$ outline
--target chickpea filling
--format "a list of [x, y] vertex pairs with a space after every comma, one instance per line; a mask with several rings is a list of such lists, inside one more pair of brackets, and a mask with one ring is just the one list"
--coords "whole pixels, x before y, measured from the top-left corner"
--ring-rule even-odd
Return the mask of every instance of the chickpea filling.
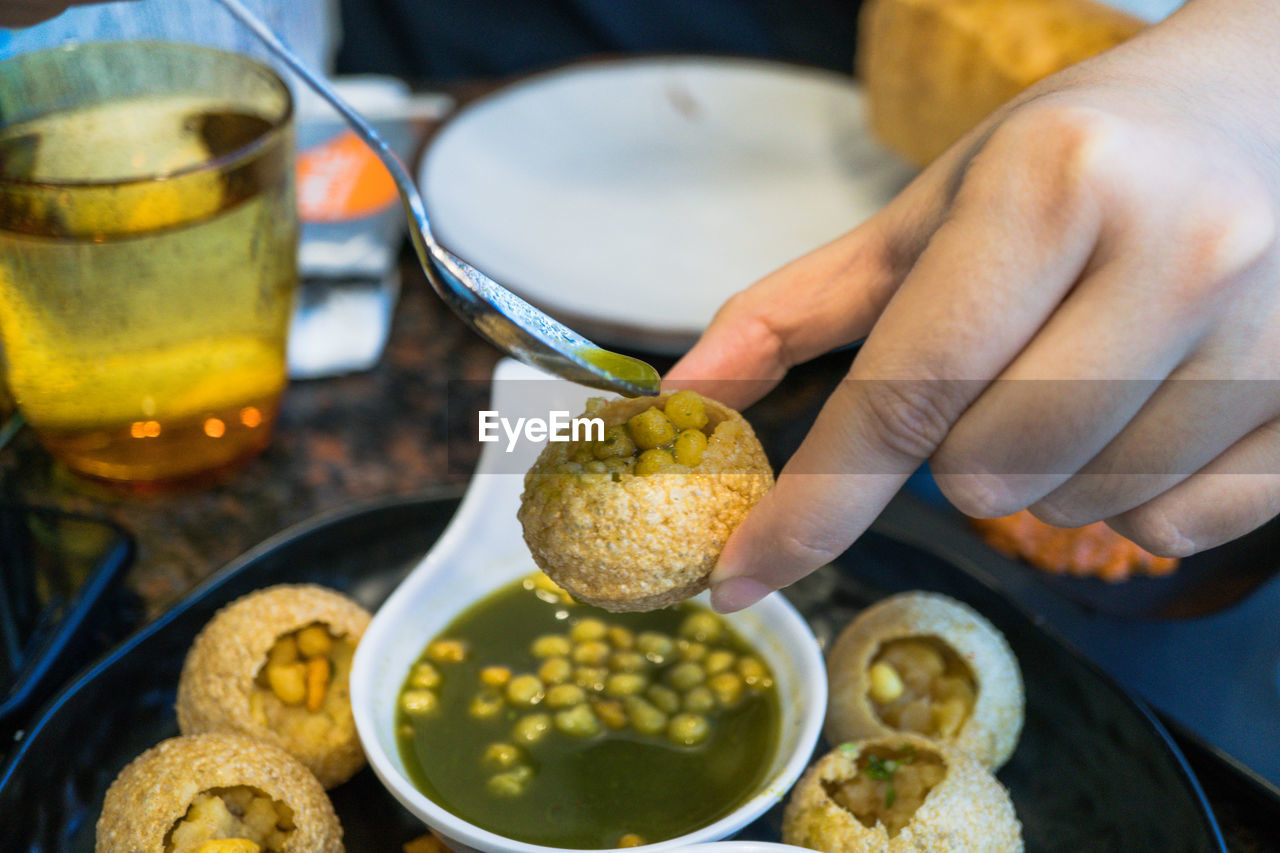
[[942, 758], [933, 752], [906, 747], [899, 749], [875, 747], [865, 750], [857, 759], [857, 774], [850, 779], [823, 782], [827, 795], [837, 804], [848, 811], [868, 829], [879, 824], [884, 826], [889, 837], [895, 837], [911, 820], [915, 813], [923, 804], [931, 791], [947, 774]]
[[970, 668], [949, 645], [934, 637], [911, 637], [884, 642], [873, 659], [868, 671], [868, 695], [877, 714], [885, 724], [897, 730], [946, 739], [955, 736], [973, 711], [977, 693], [976, 681]]
[[[490, 775], [486, 786], [490, 795], [500, 798], [521, 796], [536, 773], [530, 749], [548, 738], [559, 737], [585, 741], [613, 730], [660, 737], [677, 746], [693, 747], [706, 741], [720, 714], [773, 687], [772, 675], [761, 659], [734, 648], [723, 618], [708, 611], [696, 611], [685, 617], [675, 635], [654, 631], [634, 631], [589, 615], [574, 619], [565, 611], [566, 632], [536, 636], [528, 649], [537, 666], [523, 673], [497, 662], [481, 667], [467, 713], [476, 720], [513, 720], [506, 739], [489, 743], [479, 760]], [[432, 641], [412, 668], [400, 698], [401, 710], [411, 719], [425, 719], [442, 711], [439, 690], [451, 666], [469, 659], [473, 653], [464, 640], [442, 637]], [[523, 587], [547, 602], [573, 606], [572, 598], [540, 571], [523, 580]], [[645, 844], [641, 836], [629, 832], [617, 840], [618, 847]]]
[[710, 419], [703, 398], [693, 391], [680, 391], [671, 395], [662, 408], [652, 406], [628, 419], [626, 423], [607, 427], [602, 440], [584, 442], [577, 447], [569, 460], [560, 467], [567, 473], [610, 474], [616, 481], [624, 474], [647, 476], [677, 466], [693, 469], [699, 465], [708, 445]]
[[250, 785], [208, 789], [195, 797], [183, 818], [176, 822], [165, 840], [165, 853], [278, 853], [283, 851], [294, 826], [292, 809]]
[[289, 742], [325, 748], [349, 741], [354, 735], [354, 722], [350, 707], [349, 680], [355, 645], [342, 637], [334, 635], [325, 624], [315, 623], [277, 638], [256, 678], [256, 688], [250, 696], [250, 709], [255, 721], [275, 731]]

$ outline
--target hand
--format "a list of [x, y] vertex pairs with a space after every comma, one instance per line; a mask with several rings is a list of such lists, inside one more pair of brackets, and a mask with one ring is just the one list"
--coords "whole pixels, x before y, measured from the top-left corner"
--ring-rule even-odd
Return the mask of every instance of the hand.
[[927, 458], [943, 492], [963, 513], [998, 516], [1027, 507], [1050, 524], [1077, 526], [1100, 519], [1158, 555], [1182, 556], [1236, 537], [1280, 512], [1280, 125], [1279, 15], [1248, 0], [1195, 0], [1171, 19], [1115, 50], [1042, 81], [945, 153], [880, 214], [848, 234], [777, 271], [725, 303], [700, 342], [668, 375], [670, 385], [698, 387], [736, 407], [747, 406], [780, 380], [790, 366], [867, 335], [845, 382], [834, 392], [774, 488], [732, 535], [712, 576], [713, 602], [720, 610], [736, 610], [831, 560], [864, 531], [911, 473]]
[[22, 0], [0, 0], [0, 28], [11, 28], [31, 26], [56, 17], [72, 5], [90, 5], [95, 0]]

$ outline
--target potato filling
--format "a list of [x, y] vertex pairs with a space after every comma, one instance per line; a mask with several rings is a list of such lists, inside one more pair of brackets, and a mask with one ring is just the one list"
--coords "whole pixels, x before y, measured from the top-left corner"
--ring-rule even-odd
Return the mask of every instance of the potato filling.
[[877, 714], [885, 724], [897, 730], [919, 733], [928, 737], [951, 738], [958, 732], [973, 710], [977, 693], [976, 682], [969, 667], [951, 647], [934, 637], [912, 637], [889, 641], [882, 645], [868, 669], [868, 695]]
[[165, 853], [258, 853], [265, 851], [282, 852], [294, 826], [292, 809], [257, 789], [247, 786], [206, 789], [195, 797], [183, 818], [175, 823], [165, 842]]
[[602, 440], [582, 443], [562, 468], [567, 473], [612, 474], [616, 480], [624, 473], [645, 476], [662, 471], [677, 465], [692, 469], [700, 463], [708, 445], [709, 418], [703, 398], [693, 391], [680, 391], [671, 395], [662, 408], [652, 406], [628, 419], [626, 423], [607, 428]]
[[897, 749], [875, 747], [866, 750], [858, 757], [856, 775], [848, 779], [827, 781], [823, 783], [828, 796], [838, 805], [848, 811], [868, 828], [882, 823], [890, 837], [896, 836], [911, 820], [933, 789], [947, 774], [942, 758], [933, 752], [908, 747]]
[[349, 678], [355, 645], [343, 637], [333, 634], [325, 624], [314, 623], [277, 639], [256, 679], [256, 688], [250, 697], [251, 712], [255, 720], [280, 734], [288, 743], [322, 749], [348, 742], [354, 735], [354, 722], [349, 701]]

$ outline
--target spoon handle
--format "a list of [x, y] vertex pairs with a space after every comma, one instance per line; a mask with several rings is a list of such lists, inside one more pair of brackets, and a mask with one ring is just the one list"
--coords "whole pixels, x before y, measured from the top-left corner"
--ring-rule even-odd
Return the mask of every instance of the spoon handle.
[[217, 0], [226, 10], [251, 31], [282, 61], [343, 116], [361, 139], [370, 146], [391, 173], [404, 202], [421, 230], [425, 232], [428, 240], [432, 239], [423, 201], [403, 163], [372, 125], [343, 99], [326, 79], [313, 71], [276, 35], [272, 29], [239, 0]]

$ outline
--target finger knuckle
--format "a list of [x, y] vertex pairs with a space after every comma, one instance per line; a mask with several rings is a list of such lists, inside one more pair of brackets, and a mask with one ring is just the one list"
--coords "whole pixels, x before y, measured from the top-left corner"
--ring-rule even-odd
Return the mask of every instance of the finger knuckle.
[[1180, 268], [1185, 288], [1197, 291], [1204, 289], [1216, 291], [1218, 285], [1232, 279], [1254, 264], [1276, 245], [1277, 217], [1259, 187], [1245, 176], [1208, 175], [1189, 190], [1187, 200], [1181, 206], [1175, 239], [1181, 248]]
[[1065, 528], [1078, 528], [1102, 520], [1102, 515], [1073, 500], [1061, 498], [1046, 498], [1031, 505], [1028, 510], [1039, 520], [1054, 527]]
[[922, 460], [931, 456], [943, 441], [954, 418], [953, 405], [946, 400], [945, 383], [939, 380], [883, 380], [867, 383], [862, 396], [873, 429], [880, 442], [895, 454]]
[[[982, 150], [974, 157], [969, 170], [973, 180], [964, 180], [957, 195], [957, 203], [971, 202], [986, 208], [1016, 199], [1026, 217], [1060, 227], [1080, 213], [1091, 187], [1107, 163], [1107, 154], [1122, 131], [1113, 117], [1100, 111], [1047, 99], [1032, 102], [1015, 112], [995, 130]], [[1017, 188], [1017, 194], [1009, 194], [1010, 185]]]
[[1167, 508], [1157, 505], [1146, 505], [1131, 510], [1108, 521], [1108, 525], [1121, 535], [1157, 556], [1179, 558], [1189, 556], [1199, 550], [1194, 541], [1183, 533], [1176, 518]]
[[994, 518], [1012, 514], [1026, 507], [1027, 503], [1021, 496], [1016, 484], [1005, 476], [987, 473], [976, 473], [972, 467], [951, 461], [945, 465], [949, 470], [940, 474], [936, 456], [931, 462], [937, 484], [944, 495], [956, 508], [966, 515], [975, 518]]
[[787, 566], [816, 567], [828, 562], [844, 550], [843, 543], [831, 542], [829, 537], [815, 530], [790, 529], [779, 534], [777, 541], [778, 552]]

